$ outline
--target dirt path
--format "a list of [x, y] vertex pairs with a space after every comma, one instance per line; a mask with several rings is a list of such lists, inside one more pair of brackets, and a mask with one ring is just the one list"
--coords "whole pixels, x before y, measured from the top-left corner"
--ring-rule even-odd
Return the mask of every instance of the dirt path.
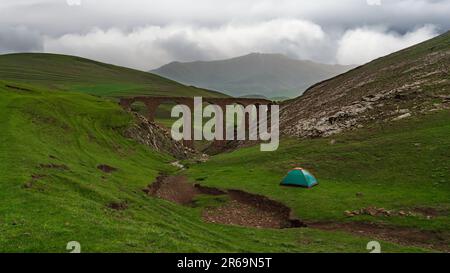
[[447, 252], [450, 252], [450, 244], [449, 240], [450, 236], [450, 232], [445, 233], [422, 230], [404, 227], [398, 227], [366, 222], [349, 222], [345, 223], [341, 222], [307, 222], [307, 227], [329, 231], [341, 231], [361, 236], [370, 237], [376, 239], [395, 243], [400, 245], [421, 247], [431, 249]]

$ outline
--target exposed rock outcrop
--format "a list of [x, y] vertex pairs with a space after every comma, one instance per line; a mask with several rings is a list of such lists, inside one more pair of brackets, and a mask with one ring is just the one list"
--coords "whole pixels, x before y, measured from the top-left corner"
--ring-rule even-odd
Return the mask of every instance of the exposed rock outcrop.
[[125, 131], [125, 136], [131, 138], [144, 145], [148, 146], [157, 151], [167, 153], [172, 155], [178, 159], [185, 159], [194, 157], [201, 156], [198, 152], [188, 147], [184, 146], [182, 142], [178, 142], [172, 139], [169, 131], [163, 127], [153, 122], [148, 121], [146, 118], [136, 113], [132, 113], [135, 117], [135, 121], [132, 126]]
[[300, 137], [316, 137], [329, 136], [343, 131], [363, 127], [370, 122], [394, 122], [412, 117], [418, 114], [444, 109], [449, 109], [450, 85], [450, 32], [434, 39], [376, 60], [370, 63], [331, 79], [317, 84], [308, 89], [303, 96], [288, 102], [281, 107], [280, 126], [281, 134]]

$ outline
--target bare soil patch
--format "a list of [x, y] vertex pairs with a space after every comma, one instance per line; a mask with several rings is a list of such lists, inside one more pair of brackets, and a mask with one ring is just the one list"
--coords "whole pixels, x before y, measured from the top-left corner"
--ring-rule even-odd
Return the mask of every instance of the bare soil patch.
[[99, 165], [98, 164], [97, 169], [98, 169], [102, 171], [103, 172], [107, 173], [111, 173], [118, 170], [116, 169], [118, 168], [116, 168], [103, 164]]
[[199, 192], [193, 185], [189, 183], [186, 177], [180, 176], [163, 176], [158, 176], [157, 180], [146, 189], [143, 190], [148, 193], [148, 195], [160, 198], [183, 205], [187, 205], [192, 204], [194, 198]]
[[30, 89], [19, 87], [11, 85], [5, 85], [5, 87], [16, 90], [16, 91], [20, 91], [31, 92], [32, 90]]
[[363, 222], [307, 222], [308, 227], [329, 231], [342, 231], [363, 236], [367, 236], [386, 241], [408, 246], [414, 246], [438, 250], [448, 252], [450, 251], [450, 232], [439, 232], [401, 227], [389, 226], [380, 224]]
[[32, 174], [31, 176], [31, 180], [30, 180], [23, 185], [23, 188], [28, 189], [34, 188], [33, 187], [35, 182], [41, 179], [46, 177], [46, 175], [42, 174]]
[[52, 163], [48, 164], [40, 164], [40, 168], [45, 169], [52, 169], [65, 170], [69, 170], [69, 167], [63, 164], [55, 164]]
[[372, 207], [363, 208], [358, 210], [350, 211], [345, 211], [344, 214], [348, 217], [353, 217], [363, 215], [371, 216], [376, 217], [393, 217], [391, 216], [403, 217], [420, 216], [428, 218], [426, 219], [431, 219], [439, 216], [448, 215], [449, 211], [445, 209], [440, 209], [428, 207], [417, 207], [412, 209], [394, 210], [389, 210], [382, 208]]
[[449, 210], [433, 208], [431, 207], [417, 207], [411, 210], [415, 213], [422, 214], [423, 216], [430, 217], [435, 217], [449, 215], [450, 213], [450, 211]]
[[305, 226], [301, 221], [293, 217], [290, 208], [281, 203], [260, 195], [256, 195], [236, 190], [230, 190], [226, 191], [214, 188], [202, 186], [198, 184], [194, 185], [188, 182], [187, 178], [183, 176], [159, 176], [156, 181], [144, 190], [148, 195], [153, 196], [184, 205], [192, 205], [196, 196], [200, 194], [215, 196], [219, 196], [228, 195], [230, 201], [224, 205], [219, 207], [209, 207], [205, 208], [202, 214], [204, 220], [208, 222], [221, 224], [262, 228], [272, 228], [277, 229], [301, 227]]
[[225, 205], [219, 208], [207, 209], [203, 212], [203, 217], [207, 222], [241, 226], [247, 226], [261, 228], [282, 228], [289, 224], [288, 221], [277, 215], [276, 212], [262, 211], [251, 205], [243, 204], [236, 200], [232, 200]]
[[111, 209], [120, 211], [122, 210], [126, 210], [128, 207], [128, 203], [126, 202], [112, 202], [108, 204], [107, 207]]
[[220, 223], [232, 225], [247, 226], [261, 228], [276, 228], [280, 229], [287, 228], [304, 227], [306, 226], [299, 220], [294, 217], [290, 208], [279, 202], [270, 199], [264, 196], [252, 194], [243, 191], [235, 190], [229, 190], [228, 194], [232, 201], [225, 205], [225, 206], [214, 209], [205, 210], [203, 216], [205, 220], [216, 223]]
[[278, 207], [274, 207], [274, 210], [270, 210], [268, 205], [263, 205], [249, 202], [243, 203], [234, 199], [223, 206], [216, 208], [209, 208], [205, 209], [202, 216], [205, 221], [213, 223], [217, 223], [229, 225], [263, 228], [279, 229], [301, 227], [305, 226], [298, 220], [294, 220], [282, 213], [280, 214]]

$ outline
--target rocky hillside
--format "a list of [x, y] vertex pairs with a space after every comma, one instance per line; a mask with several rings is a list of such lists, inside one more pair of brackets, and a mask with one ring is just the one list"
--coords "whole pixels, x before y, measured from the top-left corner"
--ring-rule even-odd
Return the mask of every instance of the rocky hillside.
[[286, 102], [281, 111], [280, 124], [281, 131], [286, 135], [301, 137], [315, 137], [332, 135], [347, 129], [364, 127], [366, 123], [377, 122], [395, 121], [423, 113], [450, 107], [450, 32], [425, 42], [376, 60], [331, 79], [317, 84], [310, 88], [299, 98]]
[[172, 139], [169, 131], [163, 127], [153, 122], [148, 121], [145, 117], [135, 113], [133, 113], [135, 117], [135, 121], [132, 126], [125, 131], [125, 137], [131, 138], [140, 143], [149, 147], [153, 150], [160, 152], [166, 153], [171, 155], [178, 159], [182, 159], [191, 158], [200, 154], [196, 151], [183, 145], [183, 143], [175, 141]]

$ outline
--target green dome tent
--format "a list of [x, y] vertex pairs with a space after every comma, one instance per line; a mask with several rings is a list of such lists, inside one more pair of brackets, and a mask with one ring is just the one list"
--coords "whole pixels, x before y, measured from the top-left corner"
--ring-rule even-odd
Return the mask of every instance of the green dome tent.
[[300, 187], [311, 188], [319, 184], [317, 180], [312, 174], [305, 170], [301, 168], [296, 168], [288, 173], [288, 174], [283, 180], [280, 185], [287, 186], [296, 186]]

